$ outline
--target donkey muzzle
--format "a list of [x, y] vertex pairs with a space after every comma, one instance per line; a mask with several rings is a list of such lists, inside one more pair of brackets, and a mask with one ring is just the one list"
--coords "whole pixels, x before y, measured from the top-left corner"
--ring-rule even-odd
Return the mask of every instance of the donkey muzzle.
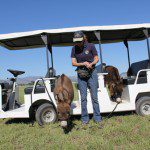
[[61, 127], [63, 128], [67, 127], [67, 121], [61, 121]]

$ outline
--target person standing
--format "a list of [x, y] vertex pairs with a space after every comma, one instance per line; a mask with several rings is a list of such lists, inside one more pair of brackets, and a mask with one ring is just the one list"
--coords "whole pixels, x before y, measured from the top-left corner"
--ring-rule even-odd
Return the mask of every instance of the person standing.
[[73, 42], [75, 43], [72, 49], [71, 55], [72, 61], [72, 65], [77, 67], [78, 79], [78, 86], [80, 91], [81, 99], [81, 108], [82, 112], [81, 116], [82, 120], [82, 124], [84, 125], [88, 124], [89, 120], [89, 116], [87, 110], [87, 88], [89, 88], [91, 96], [93, 108], [93, 117], [95, 122], [101, 124], [102, 119], [101, 118], [99, 105], [98, 100], [98, 79], [97, 72], [95, 68], [95, 66], [99, 60], [96, 48], [95, 48], [94, 44], [90, 43], [88, 43], [87, 39], [84, 33], [80, 31], [78, 31], [74, 33]]

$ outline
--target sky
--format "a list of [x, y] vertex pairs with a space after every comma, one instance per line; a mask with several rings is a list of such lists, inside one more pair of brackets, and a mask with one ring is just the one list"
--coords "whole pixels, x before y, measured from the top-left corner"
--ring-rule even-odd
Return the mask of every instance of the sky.
[[[16, 32], [30, 31], [34, 30], [45, 29], [49, 29], [71, 27], [83, 26], [106, 25], [136, 24], [141, 23], [150, 23], [150, 15], [149, 11], [150, 1], [148, 0], [81, 0], [23, 0], [12, 0], [0, 0], [0, 34]], [[46, 72], [46, 55], [45, 48], [32, 49], [19, 51], [10, 51], [5, 48], [0, 47], [0, 79], [6, 79], [7, 77], [11, 77], [11, 74], [7, 72], [7, 69], [11, 69], [22, 70], [26, 72], [22, 77], [31, 76], [45, 76]], [[108, 65], [113, 65], [118, 68], [120, 73], [127, 71], [128, 67], [127, 52], [125, 46], [121, 43], [116, 43], [114, 44], [102, 44], [103, 56], [103, 60]], [[53, 47], [54, 63], [54, 67], [56, 70], [57, 75], [64, 73], [70, 76], [76, 75], [75, 68], [71, 64], [71, 59], [70, 55], [72, 47]], [[146, 40], [138, 42], [129, 42], [130, 51], [131, 59], [131, 63], [136, 61], [143, 60], [148, 58], [147, 51]], [[98, 53], [100, 52], [97, 44], [96, 46]]]

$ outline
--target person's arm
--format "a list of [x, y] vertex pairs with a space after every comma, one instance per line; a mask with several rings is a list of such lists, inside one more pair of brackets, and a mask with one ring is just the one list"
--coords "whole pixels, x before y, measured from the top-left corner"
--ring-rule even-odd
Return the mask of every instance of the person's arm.
[[94, 61], [90, 64], [92, 65], [96, 65], [98, 63], [99, 59], [97, 55], [95, 56], [94, 57]]
[[96, 48], [94, 44], [92, 44], [91, 47], [91, 51], [94, 58], [93, 62], [90, 63], [87, 68], [91, 69], [93, 65], [96, 65], [97, 64], [99, 60], [98, 55]]
[[87, 66], [88, 64], [88, 62], [78, 63], [77, 64], [76, 58], [72, 58], [72, 65], [77, 67], [82, 66]]
[[96, 56], [98, 55], [94, 56], [94, 61], [93, 62], [88, 64], [87, 67], [87, 68], [92, 69], [92, 66], [97, 64], [99, 60], [98, 56]]
[[83, 63], [77, 63], [75, 56], [75, 47], [73, 47], [72, 50], [71, 54], [72, 62], [72, 66], [78, 66], [76, 67], [80, 66], [83, 66]]

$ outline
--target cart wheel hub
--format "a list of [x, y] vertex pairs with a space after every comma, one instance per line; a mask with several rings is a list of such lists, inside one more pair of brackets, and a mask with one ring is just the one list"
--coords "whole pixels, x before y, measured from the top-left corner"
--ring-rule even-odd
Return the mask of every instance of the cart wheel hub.
[[48, 123], [52, 121], [53, 120], [55, 115], [53, 111], [48, 111], [43, 114], [43, 118], [44, 122]]
[[145, 115], [150, 115], [150, 104], [145, 104], [144, 106], [143, 104], [142, 110]]

